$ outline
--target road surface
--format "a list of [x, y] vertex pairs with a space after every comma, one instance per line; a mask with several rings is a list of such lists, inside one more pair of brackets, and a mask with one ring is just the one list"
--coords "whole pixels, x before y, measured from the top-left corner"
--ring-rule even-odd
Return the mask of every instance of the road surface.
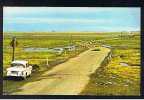
[[108, 48], [100, 47], [100, 51], [92, 51], [92, 49], [90, 49], [82, 53], [76, 57], [71, 59], [64, 63], [60, 64], [56, 66], [52, 69], [48, 71], [47, 71], [40, 76], [40, 80], [32, 82], [27, 83], [21, 87], [19, 91], [12, 93], [12, 95], [78, 95], [84, 88], [88, 83], [90, 78], [89, 77], [91, 74], [95, 72], [95, 70], [99, 67], [101, 63], [108, 54], [110, 51]]

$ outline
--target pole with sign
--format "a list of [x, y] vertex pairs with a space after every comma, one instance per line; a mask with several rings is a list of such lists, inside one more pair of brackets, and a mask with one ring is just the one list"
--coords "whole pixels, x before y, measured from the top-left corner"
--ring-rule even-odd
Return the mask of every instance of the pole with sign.
[[15, 59], [15, 48], [17, 45], [16, 37], [13, 37], [11, 42], [10, 45], [13, 49], [12, 56], [12, 61], [16, 60]]

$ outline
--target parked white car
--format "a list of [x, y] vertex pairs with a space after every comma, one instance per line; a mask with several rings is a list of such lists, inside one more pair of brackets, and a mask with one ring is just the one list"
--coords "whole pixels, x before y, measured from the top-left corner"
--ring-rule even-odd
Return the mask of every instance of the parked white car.
[[7, 68], [7, 74], [8, 78], [10, 76], [14, 77], [12, 76], [17, 77], [21, 77], [25, 79], [26, 77], [31, 75], [32, 71], [32, 65], [31, 67], [28, 63], [28, 61], [24, 61], [16, 60], [11, 63], [11, 67], [9, 68]]

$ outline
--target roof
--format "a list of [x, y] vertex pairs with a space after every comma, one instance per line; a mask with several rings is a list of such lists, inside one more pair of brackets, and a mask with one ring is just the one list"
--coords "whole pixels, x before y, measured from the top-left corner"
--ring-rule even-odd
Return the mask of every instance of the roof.
[[25, 65], [27, 62], [28, 64], [28, 61], [20, 60], [16, 60], [11, 63], [17, 63]]

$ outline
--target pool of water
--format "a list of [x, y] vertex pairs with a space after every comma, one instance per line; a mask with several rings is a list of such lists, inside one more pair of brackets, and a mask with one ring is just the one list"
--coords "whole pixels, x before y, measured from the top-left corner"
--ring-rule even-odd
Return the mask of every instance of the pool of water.
[[67, 47], [62, 47], [48, 48], [40, 48], [28, 47], [24, 48], [24, 51], [29, 52], [59, 52], [60, 53], [64, 51], [65, 50], [67, 50], [71, 51], [75, 50], [76, 47], [74, 46], [65, 46]]
[[124, 62], [120, 62], [120, 65], [123, 66], [130, 66], [128, 64]]
[[63, 53], [64, 49], [60, 48], [24, 48], [24, 51], [29, 52], [46, 52], [57, 53], [59, 54]]
[[39, 52], [43, 51], [44, 52], [48, 52], [49, 50], [49, 52], [53, 50], [54, 49], [46, 48], [24, 48], [24, 51], [29, 52]]

